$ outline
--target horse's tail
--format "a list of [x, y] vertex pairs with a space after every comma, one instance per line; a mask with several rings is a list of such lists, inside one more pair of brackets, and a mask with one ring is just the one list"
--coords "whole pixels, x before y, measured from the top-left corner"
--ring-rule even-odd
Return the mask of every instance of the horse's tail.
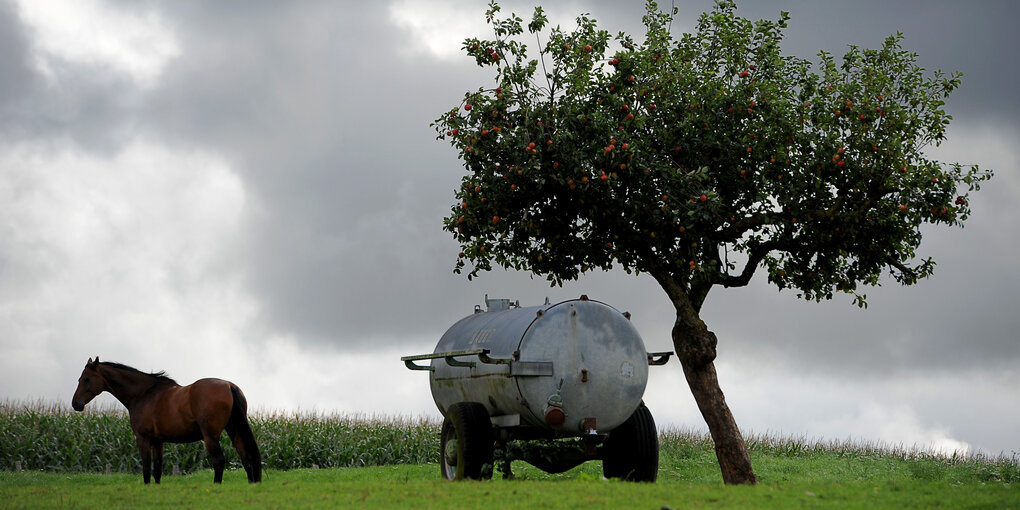
[[230, 385], [233, 398], [233, 404], [230, 419], [230, 425], [233, 429], [237, 439], [242, 442], [250, 471], [251, 482], [260, 482], [262, 464], [261, 455], [247, 416], [247, 402], [241, 390], [235, 385]]

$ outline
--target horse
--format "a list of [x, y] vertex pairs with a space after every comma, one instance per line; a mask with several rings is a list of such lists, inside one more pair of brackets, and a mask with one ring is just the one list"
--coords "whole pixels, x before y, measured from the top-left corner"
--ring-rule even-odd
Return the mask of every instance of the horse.
[[71, 404], [75, 411], [83, 411], [86, 404], [104, 391], [108, 391], [126, 407], [141, 457], [144, 483], [150, 484], [150, 472], [156, 484], [161, 482], [164, 443], [184, 443], [203, 440], [214, 471], [214, 483], [221, 483], [225, 462], [220, 442], [221, 433], [225, 430], [232, 441], [247, 475], [249, 483], [261, 482], [261, 455], [247, 417], [247, 402], [239, 387], [228, 381], [212, 378], [201, 379], [188, 386], [181, 386], [163, 372], [147, 373], [119, 363], [100, 362], [98, 356], [94, 360], [90, 358], [81, 374]]

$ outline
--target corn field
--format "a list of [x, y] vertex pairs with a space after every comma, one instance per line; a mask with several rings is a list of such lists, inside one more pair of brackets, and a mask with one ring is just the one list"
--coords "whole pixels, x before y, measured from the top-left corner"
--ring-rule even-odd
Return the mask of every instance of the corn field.
[[[253, 412], [248, 416], [260, 449], [265, 469], [327, 468], [438, 462], [439, 424], [426, 419], [382, 418], [315, 413], [270, 413]], [[126, 411], [121, 408], [88, 408], [82, 413], [73, 412], [66, 404], [4, 402], [0, 403], [0, 470], [39, 470], [57, 472], [141, 472], [140, 459]], [[165, 444], [164, 471], [186, 473], [209, 468], [209, 463], [203, 443]], [[223, 433], [221, 443], [230, 470], [241, 467], [229, 438]]]
[[[264, 469], [330, 468], [401, 464], [439, 463], [439, 423], [433, 420], [316, 413], [254, 412], [248, 415], [262, 455]], [[106, 472], [141, 473], [140, 459], [125, 409], [118, 406], [93, 406], [78, 414], [65, 404], [0, 401], [0, 471], [34, 470], [56, 472]], [[918, 476], [938, 478], [952, 469], [969, 472], [974, 478], [986, 482], [1020, 483], [1020, 455], [990, 457], [955, 453], [949, 455], [933, 453], [923, 448], [878, 444], [859, 441], [820, 441], [751, 433], [746, 439], [750, 453], [757, 458], [830, 458], [841, 466], [848, 459], [865, 459], [876, 462], [899, 462]], [[714, 446], [707, 433], [690, 429], [660, 429], [660, 468], [683, 479], [692, 464], [716, 464]], [[164, 472], [185, 474], [210, 468], [203, 442], [194, 443], [165, 445]], [[220, 441], [230, 469], [242, 469], [230, 441], [224, 433]]]

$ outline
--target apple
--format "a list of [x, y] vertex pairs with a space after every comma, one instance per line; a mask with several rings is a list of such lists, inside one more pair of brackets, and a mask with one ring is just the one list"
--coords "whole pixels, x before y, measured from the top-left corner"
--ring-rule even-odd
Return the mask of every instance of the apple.
[[587, 45], [584, 47], [585, 51], [589, 52], [592, 51], [592, 47], [591, 45]]
[[701, 202], [706, 202], [708, 198], [707, 195], [703, 194], [699, 196], [699, 198]]
[[470, 104], [465, 104], [464, 106], [464, 110], [466, 111], [470, 111], [472, 109], [472, 105]]

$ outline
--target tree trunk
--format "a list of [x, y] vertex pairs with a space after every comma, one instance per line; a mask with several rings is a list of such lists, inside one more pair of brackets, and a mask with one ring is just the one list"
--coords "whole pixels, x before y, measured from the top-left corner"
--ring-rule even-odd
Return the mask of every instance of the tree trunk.
[[673, 302], [677, 312], [676, 322], [672, 332], [674, 347], [691, 391], [706, 422], [713, 440], [724, 483], [729, 484], [757, 484], [757, 478], [752, 467], [745, 443], [732, 415], [719, 384], [714, 364], [717, 340], [715, 334], [708, 330], [687, 293], [670, 277], [663, 279], [660, 275], [656, 277]]
[[724, 396], [719, 386], [714, 364], [710, 363], [697, 367], [690, 367], [681, 359], [685, 375], [693, 395], [708, 426], [713, 440], [724, 483], [729, 484], [757, 484], [757, 478], [754, 472], [741, 434], [725, 401]]

